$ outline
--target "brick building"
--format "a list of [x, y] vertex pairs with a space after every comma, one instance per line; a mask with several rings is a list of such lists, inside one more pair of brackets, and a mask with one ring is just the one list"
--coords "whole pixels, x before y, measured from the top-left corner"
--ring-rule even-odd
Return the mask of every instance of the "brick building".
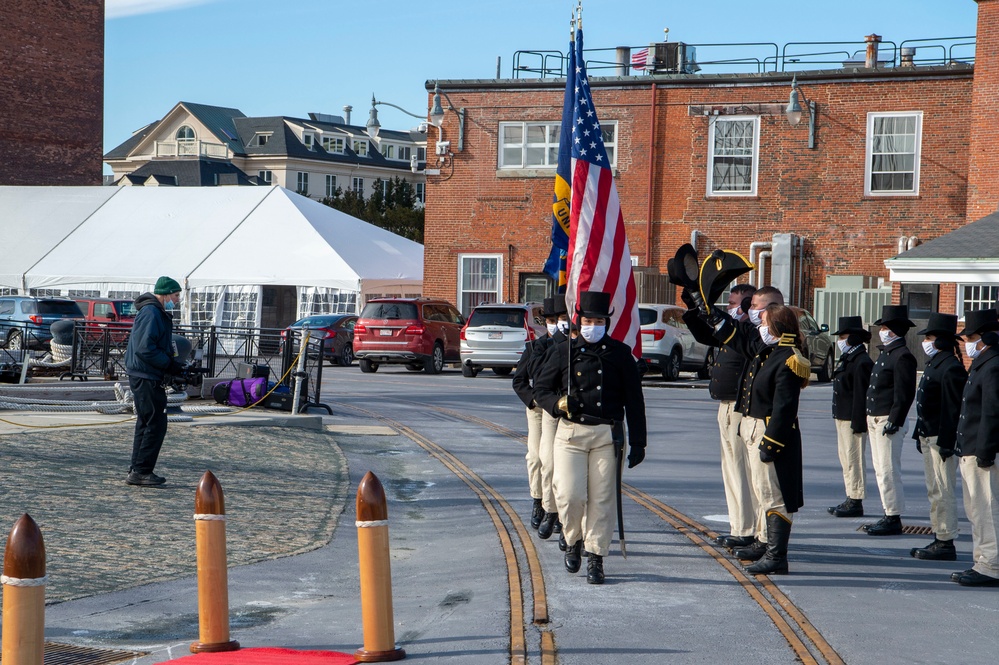
[[[948, 51], [920, 43], [914, 58], [902, 59], [904, 43], [883, 42], [870, 61], [830, 63], [785, 62], [760, 73], [708, 73], [599, 77], [590, 65], [591, 90], [611, 156], [632, 253], [640, 272], [660, 274], [680, 243], [693, 241], [701, 252], [719, 247], [751, 254], [761, 269], [754, 281], [778, 284], [777, 263], [790, 301], [812, 308], [817, 288], [824, 287], [829, 276], [861, 276], [873, 287], [890, 277], [885, 261], [920, 243], [942, 235], [997, 208], [999, 184], [988, 164], [994, 151], [999, 73], [999, 0], [980, 0], [978, 59], [929, 59], [925, 54]], [[424, 287], [426, 295], [453, 299], [465, 312], [476, 300], [533, 298], [552, 284], [541, 272], [550, 249], [552, 191], [564, 79], [545, 78], [436, 81], [452, 101], [465, 114], [447, 113], [442, 131], [452, 153], [442, 159], [441, 175], [428, 177]], [[790, 125], [785, 112], [795, 75], [805, 109], [801, 124]], [[956, 308], [955, 289], [930, 293], [934, 306]], [[909, 296], [900, 284], [893, 284], [895, 299]], [[809, 114], [807, 101], [815, 104], [814, 124]], [[455, 150], [460, 131], [463, 149]]]
[[104, 3], [90, 0], [34, 0], [30, 2], [3, 2], [0, 12], [4, 38], [0, 50], [0, 133], [0, 185], [100, 185], [102, 181], [104, 65]]

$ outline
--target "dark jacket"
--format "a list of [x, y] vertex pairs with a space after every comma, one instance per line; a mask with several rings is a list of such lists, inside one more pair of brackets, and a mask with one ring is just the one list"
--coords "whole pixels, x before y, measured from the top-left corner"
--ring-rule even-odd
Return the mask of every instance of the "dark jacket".
[[904, 339], [897, 339], [887, 345], [877, 347], [882, 351], [874, 364], [867, 393], [866, 410], [869, 416], [888, 416], [888, 421], [899, 426], [904, 422], [915, 396], [916, 384], [916, 360], [905, 344]]
[[866, 396], [874, 363], [867, 351], [866, 345], [861, 344], [841, 356], [834, 370], [832, 382], [833, 386], [832, 412], [834, 419], [851, 421], [852, 432], [859, 434], [868, 432], [866, 414]]
[[571, 384], [569, 374], [569, 361], [565, 343], [552, 345], [547, 354], [543, 365], [539, 366], [535, 375], [535, 401], [555, 418], [562, 415], [557, 406], [558, 399], [569, 390], [572, 397], [579, 401], [579, 407], [573, 410], [570, 420], [582, 424], [605, 424], [615, 421], [627, 420], [629, 443], [632, 449], [645, 448], [647, 440], [644, 397], [642, 391], [641, 379], [635, 359], [627, 345], [606, 335], [600, 341], [589, 345], [581, 337], [571, 341]]
[[152, 293], [144, 293], [135, 300], [136, 314], [128, 341], [125, 357], [126, 372], [131, 377], [160, 380], [172, 370], [177, 371], [180, 366], [173, 358], [172, 321], [163, 306]]
[[694, 338], [700, 343], [715, 347], [714, 359], [710, 372], [709, 394], [713, 399], [721, 401], [735, 401], [738, 396], [742, 377], [749, 359], [728, 346], [724, 346], [715, 338], [713, 329], [704, 319], [699, 316], [697, 310], [687, 310], [682, 316]]
[[[513, 389], [524, 404], [530, 409], [535, 402], [533, 387], [533, 375], [539, 362], [543, 359], [546, 351], [554, 342], [553, 336], [547, 335], [532, 341], [527, 342], [523, 353], [516, 369], [512, 383]], [[557, 330], [555, 334], [562, 335]]]
[[954, 449], [956, 442], [958, 420], [961, 409], [963, 391], [968, 377], [962, 361], [953, 353], [946, 351], [940, 351], [929, 360], [925, 367], [915, 398], [917, 417], [913, 438], [926, 437], [938, 437], [936, 445], [946, 449]]
[[971, 364], [966, 385], [963, 392], [962, 405], [957, 431], [957, 442], [961, 456], [974, 456], [984, 460], [995, 460], [999, 447], [999, 366], [999, 347], [988, 347]]

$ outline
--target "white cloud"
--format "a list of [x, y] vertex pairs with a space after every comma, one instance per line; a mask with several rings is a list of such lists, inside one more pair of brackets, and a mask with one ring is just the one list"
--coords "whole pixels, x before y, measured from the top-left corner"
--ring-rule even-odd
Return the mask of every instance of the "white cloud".
[[106, 0], [105, 7], [105, 15], [106, 19], [118, 18], [135, 15], [174, 10], [215, 1], [216, 0]]

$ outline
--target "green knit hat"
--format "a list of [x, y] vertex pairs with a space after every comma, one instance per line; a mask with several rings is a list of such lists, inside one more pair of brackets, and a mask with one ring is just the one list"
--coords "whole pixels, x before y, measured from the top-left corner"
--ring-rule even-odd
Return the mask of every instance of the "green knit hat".
[[156, 282], [153, 293], [156, 295], [168, 295], [180, 292], [182, 290], [180, 284], [175, 280], [166, 276], [161, 276]]

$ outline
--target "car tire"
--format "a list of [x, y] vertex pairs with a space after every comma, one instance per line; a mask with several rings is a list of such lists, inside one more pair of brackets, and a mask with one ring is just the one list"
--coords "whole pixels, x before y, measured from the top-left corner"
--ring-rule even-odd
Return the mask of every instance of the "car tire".
[[680, 369], [682, 361], [682, 355], [679, 349], [673, 349], [665, 364], [662, 367], [663, 378], [667, 381], [676, 381], [679, 377]]
[[822, 367], [816, 372], [817, 376], [817, 381], [820, 383], [826, 383], [831, 380], [832, 368], [832, 354], [829, 353]]
[[360, 368], [363, 373], [373, 373], [377, 371], [378, 365], [366, 358], [359, 358], [358, 363]]
[[514, 368], [508, 367], [494, 367], [492, 369], [495, 374], [501, 376], [509, 376], [512, 372]]
[[714, 359], [714, 351], [712, 347], [708, 349], [703, 367], [698, 370], [697, 375], [699, 379], [705, 380], [710, 378], [710, 374]]
[[427, 374], [438, 374], [442, 373], [444, 366], [444, 350], [442, 344], [438, 341], [434, 346], [431, 356], [425, 359], [424, 364], [424, 369]]
[[461, 364], [462, 372], [463, 377], [469, 378], [473, 378], [477, 376], [478, 372], [473, 366], [465, 364]]
[[352, 365], [354, 360], [353, 350], [351, 344], [346, 344], [341, 350], [337, 361], [340, 366], [348, 367]]
[[7, 338], [6, 345], [7, 350], [23, 350], [23, 337], [21, 332], [17, 330], [11, 330]]

